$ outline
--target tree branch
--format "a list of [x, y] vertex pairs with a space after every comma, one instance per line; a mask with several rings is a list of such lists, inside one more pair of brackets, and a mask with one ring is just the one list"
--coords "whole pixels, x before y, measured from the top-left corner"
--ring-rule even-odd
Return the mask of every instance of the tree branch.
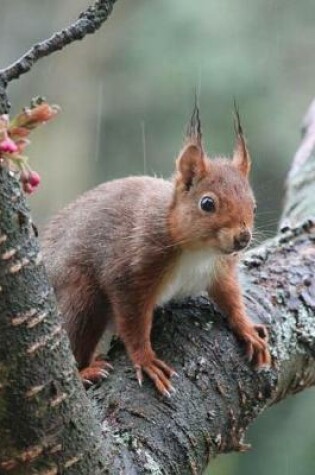
[[282, 217], [280, 221], [280, 228], [284, 229], [298, 222], [306, 219], [310, 216], [315, 216], [315, 195], [314, 191], [315, 175], [315, 159], [314, 155], [315, 145], [315, 98], [310, 106], [306, 115], [303, 121], [302, 130], [302, 141], [294, 157], [291, 169], [288, 175], [286, 187], [286, 196], [284, 209]]
[[11, 65], [0, 71], [0, 113], [8, 113], [10, 106], [6, 93], [6, 88], [10, 81], [17, 79], [23, 74], [27, 73], [38, 60], [53, 53], [62, 49], [69, 44], [75, 41], [83, 39], [88, 34], [92, 34], [98, 30], [111, 13], [114, 4], [117, 0], [97, 0], [95, 4], [79, 15], [78, 20], [62, 30], [54, 34], [49, 38], [32, 46], [25, 54]]
[[[270, 344], [273, 361], [272, 369], [258, 372], [246, 361], [243, 349], [226, 325], [224, 315], [205, 298], [190, 299], [182, 303], [174, 303], [157, 312], [153, 334], [153, 343], [158, 355], [174, 366], [180, 377], [173, 381], [178, 392], [170, 400], [157, 395], [149, 380], [139, 389], [124, 349], [116, 342], [110, 354], [115, 370], [109, 379], [97, 388], [90, 389], [89, 393], [101, 413], [103, 432], [106, 437], [106, 455], [112, 474], [202, 474], [209, 460], [221, 453], [246, 450], [243, 438], [249, 424], [253, 422], [264, 409], [289, 395], [315, 384], [315, 334], [314, 321], [315, 299], [314, 264], [315, 256], [315, 223], [308, 217], [315, 214], [315, 204], [308, 172], [315, 167], [314, 147], [309, 147], [304, 159], [294, 162], [295, 171], [290, 173], [284, 217], [288, 221], [284, 229], [273, 239], [246, 254], [243, 261], [244, 293], [249, 315], [256, 321], [270, 324]], [[305, 150], [305, 140], [309, 140], [314, 121], [313, 115], [307, 124], [301, 148]], [[298, 193], [308, 202], [297, 210]], [[299, 177], [298, 188], [294, 180]]]
[[[300, 150], [297, 155], [288, 180], [286, 202], [278, 236], [245, 255], [243, 263], [244, 290], [248, 313], [255, 319], [270, 325], [270, 343], [274, 368], [258, 372], [246, 362], [241, 345], [226, 326], [224, 315], [205, 298], [187, 300], [158, 310], [153, 335], [154, 348], [177, 369], [179, 376], [176, 382], [177, 394], [170, 399], [160, 397], [147, 379], [142, 389], [138, 387], [131, 365], [122, 346], [116, 342], [110, 354], [116, 370], [106, 382], [88, 393], [100, 416], [104, 438], [100, 434], [93, 412], [80, 385], [67, 340], [60, 327], [54, 298], [47, 283], [36, 240], [33, 235], [29, 213], [17, 182], [4, 167], [0, 167], [0, 411], [0, 472], [16, 475], [24, 471], [46, 474], [103, 473], [132, 475], [136, 474], [201, 474], [210, 459], [222, 452], [247, 449], [242, 439], [248, 426], [264, 409], [290, 394], [304, 389], [315, 383], [315, 332], [314, 328], [315, 290], [313, 271], [315, 255], [315, 227], [312, 218], [315, 214], [315, 197], [311, 194], [315, 171], [314, 140], [314, 115], [311, 111]], [[96, 30], [108, 15], [115, 1], [100, 1], [83, 14], [73, 26], [36, 45], [13, 65], [0, 72], [0, 114], [9, 109], [6, 91], [8, 83], [28, 71], [37, 60]]]

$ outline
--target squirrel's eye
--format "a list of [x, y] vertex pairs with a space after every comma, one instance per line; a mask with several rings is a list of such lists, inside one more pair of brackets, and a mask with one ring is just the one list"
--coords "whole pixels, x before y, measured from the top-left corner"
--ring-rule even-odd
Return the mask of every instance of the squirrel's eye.
[[215, 202], [213, 198], [208, 196], [204, 196], [200, 201], [200, 207], [203, 211], [208, 212], [214, 212], [215, 210]]

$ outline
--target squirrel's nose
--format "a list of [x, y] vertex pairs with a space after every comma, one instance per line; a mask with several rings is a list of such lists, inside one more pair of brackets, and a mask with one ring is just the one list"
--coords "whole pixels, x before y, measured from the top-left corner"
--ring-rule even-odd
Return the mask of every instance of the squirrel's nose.
[[234, 249], [235, 251], [239, 251], [245, 248], [249, 243], [251, 239], [251, 233], [247, 230], [245, 230], [240, 233], [238, 237], [234, 237]]

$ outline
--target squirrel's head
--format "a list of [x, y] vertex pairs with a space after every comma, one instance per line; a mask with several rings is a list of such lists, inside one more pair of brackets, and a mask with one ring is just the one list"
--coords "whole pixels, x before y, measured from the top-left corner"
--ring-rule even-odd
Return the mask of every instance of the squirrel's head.
[[228, 254], [237, 252], [247, 247], [251, 240], [255, 208], [255, 200], [248, 180], [251, 163], [250, 157], [240, 123], [239, 114], [235, 110], [236, 122], [236, 144], [232, 159], [222, 158], [209, 158], [203, 150], [198, 107], [196, 105], [189, 125], [186, 143], [176, 161], [175, 188], [174, 198], [169, 217], [170, 228], [173, 239], [185, 248], [192, 248], [209, 247], [222, 254]]

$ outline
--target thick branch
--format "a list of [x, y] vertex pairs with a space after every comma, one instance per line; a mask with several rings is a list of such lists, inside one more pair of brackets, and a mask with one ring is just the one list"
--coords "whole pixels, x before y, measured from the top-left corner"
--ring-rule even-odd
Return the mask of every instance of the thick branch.
[[45, 474], [69, 473], [97, 474], [104, 473], [103, 441], [91, 407], [79, 381], [75, 363], [70, 350], [68, 340], [62, 328], [61, 321], [57, 313], [55, 298], [47, 280], [38, 245], [29, 216], [29, 212], [19, 184], [7, 169], [0, 166], [0, 368], [0, 473], [14, 475], [25, 473], [38, 473]]
[[[90, 390], [90, 395], [97, 403], [102, 414], [103, 431], [106, 436], [106, 454], [111, 466], [111, 474], [201, 474], [210, 459], [220, 453], [235, 450], [244, 450], [243, 436], [248, 426], [264, 409], [292, 393], [298, 392], [315, 383], [315, 334], [314, 321], [315, 299], [314, 265], [315, 255], [315, 223], [307, 217], [315, 214], [315, 203], [310, 199], [303, 212], [288, 214], [293, 221], [287, 221], [285, 230], [272, 240], [245, 255], [243, 266], [244, 291], [248, 312], [254, 320], [270, 324], [270, 342], [273, 364], [272, 369], [258, 372], [246, 361], [242, 347], [226, 326], [224, 316], [205, 298], [174, 304], [158, 311], [153, 334], [153, 344], [158, 353], [178, 371], [179, 378], [173, 381], [178, 393], [169, 400], [158, 396], [149, 381], [145, 381], [143, 388], [138, 387], [130, 364], [123, 348], [117, 343], [110, 354], [116, 370], [99, 388]], [[308, 178], [308, 167], [314, 167], [315, 158], [310, 154], [296, 166], [292, 180], [299, 175], [300, 181], [297, 189], [288, 182], [288, 203], [294, 203], [297, 193], [311, 194]], [[293, 222], [306, 216], [305, 220], [294, 226]]]
[[314, 190], [315, 174], [315, 99], [314, 99], [304, 119], [302, 127], [302, 141], [294, 157], [292, 165], [288, 177], [286, 187], [286, 197], [284, 209], [280, 224], [280, 228], [284, 229], [304, 220], [311, 216], [315, 216], [315, 195]]
[[23, 74], [27, 73], [38, 60], [53, 53], [62, 49], [69, 44], [75, 41], [83, 39], [88, 34], [93, 34], [96, 30], [100, 28], [103, 23], [109, 16], [116, 0], [97, 0], [95, 4], [79, 15], [78, 20], [62, 30], [54, 34], [49, 38], [32, 46], [25, 54], [11, 65], [0, 71], [0, 113], [7, 113], [10, 107], [6, 93], [6, 88], [10, 81], [17, 79]]
[[[104, 441], [100, 434], [100, 428], [78, 377], [75, 363], [57, 311], [55, 298], [47, 280], [34, 230], [20, 185], [13, 174], [0, 162], [0, 473], [15, 475], [23, 473], [36, 473], [44, 475], [71, 474], [106, 474], [104, 455]], [[74, 24], [31, 48], [25, 55], [12, 65], [0, 72], [0, 114], [7, 113], [10, 107], [6, 91], [9, 82], [30, 70], [37, 60], [98, 29], [111, 12], [115, 0], [99, 0], [94, 6], [87, 9]]]

